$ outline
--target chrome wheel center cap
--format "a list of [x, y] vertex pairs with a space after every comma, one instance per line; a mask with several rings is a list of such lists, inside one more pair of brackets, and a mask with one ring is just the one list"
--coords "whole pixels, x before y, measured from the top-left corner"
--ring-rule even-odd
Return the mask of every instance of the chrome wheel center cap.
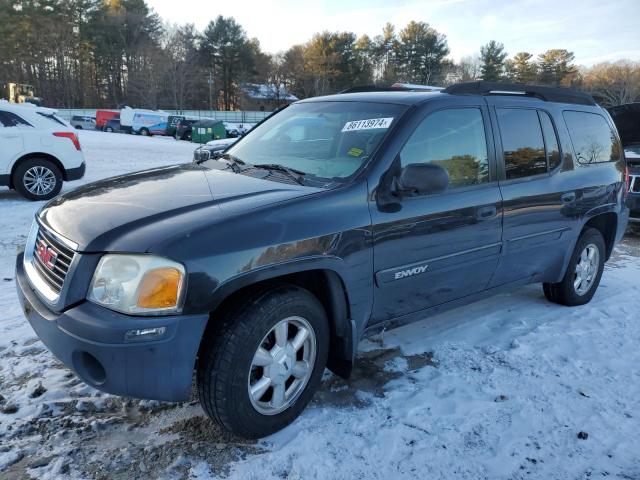
[[284, 383], [291, 375], [291, 371], [295, 362], [295, 352], [289, 352], [288, 349], [282, 349], [274, 355], [272, 364], [268, 368], [267, 376], [271, 378], [273, 383]]

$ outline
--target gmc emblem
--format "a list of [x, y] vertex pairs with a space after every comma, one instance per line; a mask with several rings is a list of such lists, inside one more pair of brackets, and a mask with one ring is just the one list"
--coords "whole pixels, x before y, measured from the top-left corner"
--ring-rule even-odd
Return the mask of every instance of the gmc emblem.
[[53, 270], [57, 259], [57, 253], [45, 244], [43, 240], [40, 240], [36, 247], [36, 254], [41, 261], [49, 270]]

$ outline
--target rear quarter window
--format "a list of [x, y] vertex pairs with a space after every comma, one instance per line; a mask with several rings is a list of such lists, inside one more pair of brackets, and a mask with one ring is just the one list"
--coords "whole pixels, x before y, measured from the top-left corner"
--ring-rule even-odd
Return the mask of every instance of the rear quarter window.
[[13, 112], [0, 111], [0, 125], [6, 127], [32, 127], [32, 125], [21, 117], [16, 114], [12, 113]]
[[573, 111], [564, 111], [563, 114], [569, 133], [574, 148], [574, 152], [579, 163], [584, 164], [591, 164], [615, 161], [621, 159], [622, 148], [615, 134], [603, 116], [596, 113]]

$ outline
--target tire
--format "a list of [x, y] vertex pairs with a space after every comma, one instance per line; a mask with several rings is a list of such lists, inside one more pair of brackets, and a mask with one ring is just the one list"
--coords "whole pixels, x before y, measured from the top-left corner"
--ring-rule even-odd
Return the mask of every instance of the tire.
[[82, 130], [83, 128], [82, 126], [78, 125], [74, 128], [78, 130]]
[[584, 305], [590, 301], [598, 288], [603, 271], [606, 254], [606, 246], [602, 235], [598, 229], [588, 228], [580, 236], [570, 260], [564, 277], [559, 283], [543, 283], [543, 290], [547, 299], [552, 302], [568, 306]]
[[[196, 378], [200, 403], [207, 414], [213, 421], [234, 434], [246, 438], [260, 438], [277, 432], [295, 420], [306, 406], [319, 386], [328, 357], [329, 331], [326, 314], [322, 305], [310, 292], [294, 286], [282, 285], [252, 293], [227, 311], [218, 327], [206, 333], [199, 356]], [[300, 349], [292, 356], [295, 343], [304, 328], [308, 334]], [[277, 324], [280, 334], [277, 338], [274, 330]], [[277, 400], [276, 388], [282, 395]], [[256, 355], [260, 347], [263, 355]], [[255, 394], [249, 393], [253, 387]]]
[[[25, 198], [36, 201], [41, 200], [48, 200], [58, 195], [62, 187], [63, 179], [60, 169], [51, 161], [43, 158], [33, 158], [20, 163], [13, 174], [12, 182], [15, 189]], [[39, 178], [42, 183], [37, 183]]]
[[150, 134], [149, 130], [145, 128], [141, 128], [139, 132], [141, 136], [150, 136]]
[[115, 130], [111, 127], [107, 127], [106, 126], [105, 131], [109, 133], [113, 133], [114, 131]]
[[191, 142], [192, 140], [192, 134], [193, 133], [189, 132], [184, 135], [184, 140]]

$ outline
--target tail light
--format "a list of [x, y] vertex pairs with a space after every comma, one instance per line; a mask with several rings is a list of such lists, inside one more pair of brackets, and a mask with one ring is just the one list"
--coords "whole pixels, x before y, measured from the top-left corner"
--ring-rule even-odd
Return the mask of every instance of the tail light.
[[628, 194], [630, 190], [631, 186], [631, 178], [628, 165], [625, 165], [625, 184], [626, 188], [625, 189], [624, 196], [625, 198]]
[[67, 138], [71, 140], [77, 150], [79, 151], [81, 150], [81, 146], [78, 137], [76, 133], [70, 132], [54, 132], [53, 135], [57, 137]]

